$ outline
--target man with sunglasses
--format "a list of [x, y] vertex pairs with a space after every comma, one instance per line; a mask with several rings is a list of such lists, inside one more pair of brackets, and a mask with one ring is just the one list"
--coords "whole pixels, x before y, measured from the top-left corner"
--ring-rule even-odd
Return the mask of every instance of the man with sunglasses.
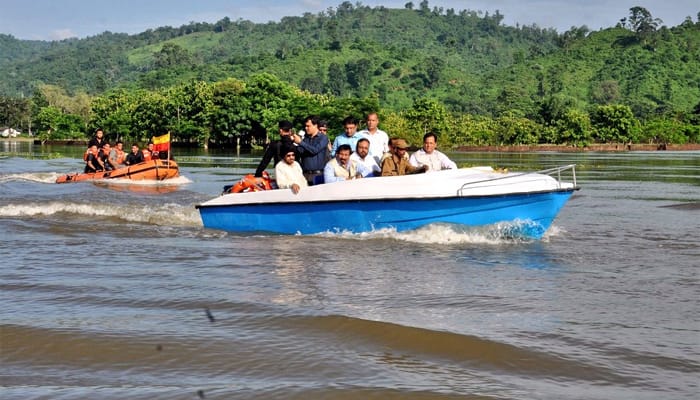
[[283, 158], [275, 165], [275, 176], [277, 185], [279, 189], [291, 189], [294, 194], [298, 194], [302, 187], [308, 187], [307, 181], [299, 164], [295, 159], [296, 152], [294, 146], [288, 146], [283, 151]]

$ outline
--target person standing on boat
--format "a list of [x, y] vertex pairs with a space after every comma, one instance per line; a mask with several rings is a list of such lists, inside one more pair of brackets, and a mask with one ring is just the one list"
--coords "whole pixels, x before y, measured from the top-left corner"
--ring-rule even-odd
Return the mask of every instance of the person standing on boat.
[[379, 120], [377, 112], [372, 112], [367, 115], [366, 121], [367, 127], [359, 133], [370, 140], [370, 148], [369, 152], [370, 156], [374, 157], [376, 162], [380, 164], [384, 154], [389, 152], [389, 137], [387, 133], [378, 128]]
[[391, 157], [385, 158], [382, 163], [381, 176], [396, 176], [426, 172], [430, 168], [427, 164], [420, 167], [414, 167], [406, 160], [405, 155], [409, 146], [404, 139], [396, 139], [393, 143], [393, 153]]
[[259, 178], [263, 176], [263, 172], [268, 166], [270, 161], [274, 159], [274, 167], [284, 158], [284, 151], [288, 148], [293, 146], [292, 133], [292, 123], [286, 120], [282, 120], [278, 124], [280, 139], [278, 140], [271, 141], [266, 148], [262, 159], [257, 168], [254, 176]]
[[95, 133], [95, 134], [88, 143], [88, 147], [95, 145], [100, 149], [106, 142], [106, 139], [104, 138], [104, 134], [103, 130], [98, 128]]
[[296, 154], [296, 150], [293, 145], [288, 147], [282, 151], [283, 157], [275, 166], [275, 175], [277, 187], [280, 189], [291, 189], [294, 194], [297, 194], [304, 187], [308, 186], [307, 180], [303, 173], [302, 169], [298, 162], [295, 161]]
[[408, 161], [412, 166], [417, 167], [428, 165], [430, 171], [438, 171], [446, 169], [458, 169], [457, 165], [444, 154], [436, 149], [437, 141], [437, 134], [428, 131], [423, 138], [423, 148], [413, 153]]
[[364, 166], [350, 159], [352, 149], [349, 144], [343, 144], [338, 147], [335, 157], [329, 161], [324, 168], [324, 183], [328, 183], [363, 178]]
[[374, 158], [369, 155], [369, 140], [363, 136], [357, 142], [356, 151], [350, 155], [350, 160], [355, 161], [355, 162], [364, 166], [362, 170], [363, 177], [380, 176], [381, 174], [381, 169]]
[[135, 165], [140, 163], [144, 161], [143, 154], [140, 150], [138, 144], [134, 143], [131, 148], [131, 152], [126, 156], [125, 164], [129, 166]]
[[319, 120], [319, 116], [310, 116], [305, 119], [305, 134], [303, 139], [297, 135], [293, 135], [293, 140], [297, 147], [297, 152], [301, 159], [300, 163], [305, 177], [310, 186], [313, 184], [315, 177], [323, 175], [323, 170], [325, 166], [329, 140], [325, 134], [322, 134], [318, 128]]
[[358, 141], [365, 136], [357, 132], [357, 126], [358, 122], [357, 119], [351, 116], [347, 116], [343, 121], [344, 132], [336, 137], [333, 143], [331, 154], [332, 157], [335, 157], [338, 147], [343, 144], [347, 144], [350, 145], [351, 149], [355, 149]]

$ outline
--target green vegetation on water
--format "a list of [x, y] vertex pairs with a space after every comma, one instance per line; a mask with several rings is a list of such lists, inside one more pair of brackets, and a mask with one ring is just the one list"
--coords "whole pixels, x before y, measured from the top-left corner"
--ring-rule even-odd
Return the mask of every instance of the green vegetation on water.
[[178, 28], [162, 27], [135, 35], [104, 33], [93, 37], [56, 42], [24, 41], [0, 33], [0, 125], [32, 131], [44, 140], [88, 137], [97, 126], [105, 129], [109, 138], [142, 141], [170, 130], [176, 141], [198, 145], [261, 145], [275, 132], [278, 119], [289, 119], [299, 127], [304, 116], [316, 113], [330, 122], [331, 132], [340, 132], [341, 120], [350, 114], [360, 118], [372, 111], [379, 111], [382, 129], [418, 145], [425, 131], [438, 132], [442, 147], [468, 145], [558, 144], [581, 146], [593, 143], [696, 143], [700, 141], [700, 12], [696, 23], [690, 16], [680, 26], [666, 27], [643, 7], [633, 7], [617, 26], [590, 33], [587, 27], [574, 27], [563, 33], [535, 26], [503, 26], [501, 14], [430, 7], [427, 0], [417, 5], [409, 1], [404, 9], [373, 8], [348, 2], [318, 14], [306, 14], [263, 24], [225, 18], [215, 23], [191, 23]]

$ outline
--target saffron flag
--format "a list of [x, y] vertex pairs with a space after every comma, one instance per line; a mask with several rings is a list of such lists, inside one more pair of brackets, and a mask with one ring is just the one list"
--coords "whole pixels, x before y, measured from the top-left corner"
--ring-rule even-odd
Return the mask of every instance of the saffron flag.
[[154, 150], [159, 152], [164, 151], [169, 151], [170, 149], [170, 133], [167, 133], [167, 134], [159, 136], [154, 136], [152, 139], [154, 146]]

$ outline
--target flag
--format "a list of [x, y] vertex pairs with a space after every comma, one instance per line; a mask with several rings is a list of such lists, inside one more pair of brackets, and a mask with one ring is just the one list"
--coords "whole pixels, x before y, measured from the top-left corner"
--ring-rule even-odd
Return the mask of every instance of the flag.
[[170, 149], [170, 133], [167, 133], [167, 134], [159, 136], [155, 136], [151, 139], [154, 145], [154, 150], [159, 152], [164, 151], [169, 151]]

